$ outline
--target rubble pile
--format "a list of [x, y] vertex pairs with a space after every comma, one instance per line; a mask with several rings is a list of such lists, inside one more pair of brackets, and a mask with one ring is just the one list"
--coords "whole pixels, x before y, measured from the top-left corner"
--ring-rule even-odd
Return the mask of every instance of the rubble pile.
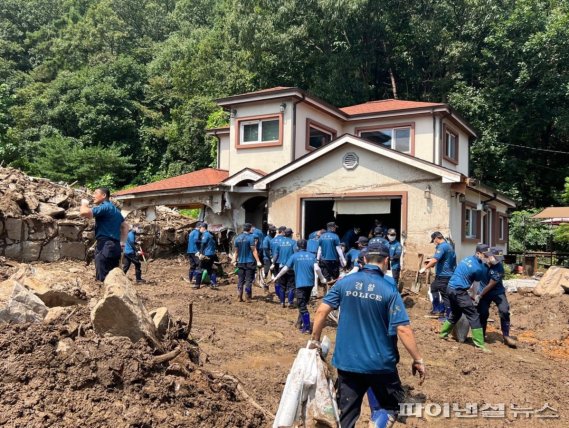
[[[55, 183], [47, 179], [31, 177], [14, 168], [0, 168], [0, 256], [23, 262], [39, 261], [52, 262], [63, 258], [84, 260], [90, 257], [88, 250], [94, 243], [94, 221], [85, 219], [79, 216], [80, 201], [84, 198], [90, 199], [90, 193], [85, 189], [76, 189], [65, 183]], [[163, 207], [156, 207], [156, 215], [147, 219], [144, 212], [136, 211], [129, 214], [126, 220], [130, 224], [139, 223], [144, 231], [139, 238], [142, 244], [142, 249], [153, 258], [185, 252], [188, 232], [194, 223], [192, 219], [182, 216], [178, 211]]]
[[19, 261], [54, 261], [64, 258], [85, 259], [86, 248], [94, 241], [93, 223], [79, 217], [80, 199], [88, 197], [87, 190], [75, 189], [66, 184], [60, 184], [41, 178], [30, 177], [15, 168], [0, 168], [0, 255]]
[[[53, 276], [42, 283], [30, 266], [22, 265], [9, 279], [0, 283], [0, 342], [0, 425], [74, 427], [79, 426], [205, 426], [236, 426], [259, 427], [267, 425], [266, 417], [247, 396], [236, 379], [208, 371], [204, 365], [208, 359], [191, 335], [191, 324], [171, 318], [166, 307], [147, 312], [133, 285], [119, 269], [113, 270], [105, 282], [105, 287], [86, 300], [70, 306], [58, 306], [62, 301], [45, 299], [46, 293], [37, 291], [49, 289], [72, 291], [68, 280], [58, 281]], [[75, 289], [82, 290], [84, 285], [76, 280]]]

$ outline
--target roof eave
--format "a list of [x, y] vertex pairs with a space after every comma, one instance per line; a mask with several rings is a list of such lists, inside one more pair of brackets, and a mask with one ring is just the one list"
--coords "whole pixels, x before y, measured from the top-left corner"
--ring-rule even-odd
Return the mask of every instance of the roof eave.
[[114, 196], [114, 199], [119, 200], [126, 200], [135, 199], [141, 197], [146, 198], [158, 196], [168, 196], [172, 194], [176, 194], [177, 195], [181, 194], [198, 193], [206, 191], [226, 191], [230, 187], [222, 183], [218, 183], [220, 184], [189, 187], [171, 188], [172, 189], [155, 190], [138, 192], [134, 193], [130, 193]]

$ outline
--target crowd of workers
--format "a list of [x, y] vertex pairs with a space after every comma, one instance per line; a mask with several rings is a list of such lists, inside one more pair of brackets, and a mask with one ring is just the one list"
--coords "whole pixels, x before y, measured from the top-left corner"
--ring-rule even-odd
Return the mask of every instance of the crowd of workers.
[[[363, 398], [367, 391], [373, 418], [387, 428], [394, 423], [404, 394], [396, 367], [399, 360], [397, 345], [398, 338], [412, 357], [412, 373], [420, 375], [420, 384], [425, 378], [425, 366], [418, 349], [398, 285], [401, 268], [402, 246], [397, 240], [397, 229], [385, 229], [378, 221], [367, 236], [360, 236], [360, 228], [354, 227], [339, 237], [336, 223], [328, 222], [325, 229], [315, 231], [305, 239], [293, 239], [293, 229], [283, 226], [268, 225], [266, 233], [249, 223], [243, 224], [242, 233], [234, 238], [232, 259], [238, 276], [237, 290], [239, 302], [252, 302], [253, 283], [257, 275], [267, 289], [271, 283], [282, 307], [299, 307], [298, 326], [303, 333], [311, 334], [310, 346], [318, 348], [327, 317], [333, 310], [340, 310], [333, 363], [338, 370], [337, 392], [341, 427], [353, 427], [359, 416]], [[457, 264], [454, 248], [439, 231], [431, 234], [431, 243], [435, 244], [434, 254], [421, 269], [421, 273], [434, 266], [436, 274], [430, 288], [433, 315], [442, 319], [440, 338], [447, 339], [463, 315], [471, 326], [473, 343], [479, 349], [489, 352], [485, 344], [485, 335], [491, 302], [497, 304], [504, 343], [513, 348], [517, 345], [510, 335], [510, 312], [503, 281], [504, 272], [502, 251], [484, 244], [477, 244], [474, 255], [465, 258]], [[105, 188], [98, 188], [93, 195], [95, 206], [89, 209], [89, 201], [83, 200], [80, 212], [85, 218], [95, 218], [95, 232], [97, 241], [95, 261], [97, 280], [102, 281], [111, 270], [119, 265], [122, 246], [125, 254], [124, 270], [134, 263], [137, 282], [141, 280], [140, 266], [135, 245], [137, 228], [130, 231], [120, 212], [109, 200], [110, 192]], [[200, 221], [189, 234], [187, 250], [190, 264], [188, 281], [198, 290], [209, 276], [210, 287], [217, 287], [217, 271], [214, 266], [217, 260], [216, 242], [206, 223]], [[308, 306], [319, 279], [327, 291], [318, 308], [312, 326]], [[475, 294], [472, 298], [469, 291], [475, 282], [480, 282]]]

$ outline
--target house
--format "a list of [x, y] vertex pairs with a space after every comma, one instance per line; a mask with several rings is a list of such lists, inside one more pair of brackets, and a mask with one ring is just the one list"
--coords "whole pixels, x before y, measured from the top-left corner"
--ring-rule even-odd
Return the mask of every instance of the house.
[[260, 226], [264, 222], [292, 227], [296, 234], [303, 237], [334, 219], [340, 227], [340, 233], [357, 224], [366, 235], [378, 218], [386, 226], [396, 228], [407, 251], [431, 253], [430, 234], [438, 229], [453, 240], [459, 257], [473, 253], [476, 243], [483, 242], [506, 249], [508, 237], [508, 210], [515, 207], [514, 201], [469, 177], [469, 144], [477, 135], [466, 121], [446, 104], [397, 100], [381, 100], [340, 108], [331, 105], [298, 88], [277, 87], [220, 99], [216, 102], [231, 114], [229, 127], [208, 130], [217, 140], [216, 168], [210, 168], [119, 192], [116, 198], [123, 201], [125, 211], [161, 204], [182, 207], [202, 207], [202, 217], [210, 224], [238, 229], [246, 220]]

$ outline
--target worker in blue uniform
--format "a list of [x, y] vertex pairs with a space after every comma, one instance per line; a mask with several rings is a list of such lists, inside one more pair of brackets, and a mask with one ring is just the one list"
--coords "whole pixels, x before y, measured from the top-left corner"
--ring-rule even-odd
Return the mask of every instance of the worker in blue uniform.
[[419, 384], [422, 384], [425, 377], [425, 366], [418, 349], [404, 304], [392, 278], [383, 275], [388, 266], [389, 246], [377, 242], [369, 245], [365, 254], [365, 265], [361, 271], [343, 277], [332, 287], [317, 310], [313, 327], [312, 339], [309, 343], [309, 347], [319, 348], [321, 335], [328, 315], [333, 310], [340, 309], [335, 348], [332, 363], [338, 369], [337, 390], [337, 400], [340, 413], [340, 426], [354, 428], [359, 417], [364, 394], [371, 388], [381, 407], [387, 414], [389, 427], [395, 422], [401, 403], [405, 401], [405, 395], [397, 370], [399, 359], [397, 340], [398, 338], [412, 358], [412, 373], [420, 376]]
[[399, 288], [399, 281], [401, 269], [401, 259], [403, 251], [403, 248], [399, 241], [396, 239], [397, 233], [394, 228], [390, 228], [387, 232], [387, 238], [389, 243], [390, 253], [390, 265], [393, 279]]
[[128, 232], [124, 250], [123, 271], [126, 275], [129, 269], [131, 264], [133, 264], [135, 268], [135, 277], [136, 283], [141, 283], [145, 282], [142, 278], [142, 273], [140, 257], [139, 256], [141, 251], [137, 248], [139, 244], [137, 240], [137, 236], [142, 230], [139, 225], [133, 225], [132, 229]]
[[377, 226], [374, 230], [373, 235], [374, 236], [369, 239], [368, 244], [374, 244], [378, 242], [382, 244], [383, 245], [389, 245], [389, 241], [385, 238], [385, 232], [383, 227], [379, 226]]
[[271, 241], [275, 238], [277, 231], [277, 227], [269, 223], [267, 234], [263, 240], [262, 247], [262, 256], [264, 271], [264, 275], [268, 280], [269, 276], [271, 263]]
[[502, 249], [497, 248], [492, 248], [484, 254], [488, 257], [488, 268], [479, 284], [478, 293], [474, 302], [477, 308], [485, 337], [490, 305], [494, 302], [497, 307], [500, 319], [500, 325], [504, 342], [508, 347], [517, 348], [517, 343], [510, 335], [510, 309], [503, 283], [504, 271], [503, 262], [504, 258]]
[[433, 256], [419, 272], [422, 273], [427, 269], [435, 266], [435, 278], [430, 287], [432, 299], [432, 308], [431, 315], [442, 316], [448, 317], [450, 313], [450, 304], [447, 292], [448, 284], [453, 274], [456, 267], [456, 257], [454, 249], [446, 240], [441, 232], [437, 231], [431, 234], [431, 243], [436, 244], [435, 251]]
[[368, 244], [368, 238], [360, 236], [357, 242], [357, 248], [352, 248], [347, 252], [345, 257], [346, 261], [346, 269], [351, 270], [357, 265], [360, 254], [363, 248], [365, 248]]
[[199, 266], [196, 272], [196, 284], [191, 288], [199, 289], [203, 280], [203, 275], [206, 271], [210, 278], [210, 283], [211, 287], [217, 287], [217, 275], [214, 269], [214, 264], [217, 260], [216, 247], [216, 242], [214, 236], [208, 230], [208, 224], [204, 222], [200, 225], [201, 240], [200, 243], [200, 251], [196, 254], [199, 260]]
[[440, 333], [440, 337], [446, 339], [452, 331], [463, 313], [468, 320], [472, 331], [472, 339], [476, 347], [484, 351], [489, 352], [488, 348], [485, 346], [484, 335], [478, 312], [468, 291], [475, 281], [479, 281], [483, 279], [486, 274], [487, 268], [487, 256], [484, 255], [489, 251], [489, 246], [485, 244], [477, 244], [475, 255], [464, 258], [458, 265], [449, 281], [447, 291], [450, 304], [450, 314], [447, 320], [443, 323]]
[[252, 286], [256, 269], [262, 266], [257, 251], [254, 238], [251, 233], [252, 227], [250, 223], [243, 224], [243, 232], [234, 239], [234, 247], [233, 264], [237, 266], [238, 270], [238, 300], [244, 303], [243, 292], [245, 290], [247, 303], [251, 303], [252, 299]]
[[274, 280], [277, 281], [290, 271], [294, 271], [295, 289], [295, 294], [299, 311], [299, 319], [297, 324], [300, 326], [303, 333], [311, 333], [310, 315], [308, 309], [308, 305], [314, 284], [317, 277], [324, 283], [326, 282], [317, 263], [315, 255], [307, 251], [307, 240], [301, 239], [296, 243], [299, 251], [291, 255], [282, 269]]
[[199, 253], [201, 235], [200, 230], [201, 222], [197, 222], [193, 230], [189, 233], [188, 237], [187, 254], [188, 254], [190, 267], [189, 268], [189, 281], [192, 282], [195, 276], [195, 272], [199, 265], [199, 260], [195, 253]]
[[[284, 267], [289, 258], [295, 251], [296, 245], [296, 241], [292, 239], [293, 232], [291, 228], [286, 228], [283, 236], [278, 242], [273, 259], [273, 263], [279, 266], [279, 270], [274, 272], [278, 274]], [[277, 295], [283, 308], [287, 305], [284, 301], [288, 299], [289, 308], [294, 307], [294, 296], [295, 292], [294, 281], [294, 271], [289, 271], [281, 276], [279, 280], [274, 282], [280, 284], [280, 294]]]
[[317, 254], [319, 245], [319, 239], [322, 234], [325, 233], [325, 229], [321, 229], [313, 232], [310, 234], [307, 243], [307, 250], [315, 255]]
[[352, 248], [356, 248], [358, 238], [360, 233], [360, 227], [356, 226], [353, 227], [346, 231], [342, 237], [341, 242], [345, 244], [346, 251], [348, 251]]
[[96, 206], [91, 209], [89, 206], [89, 201], [85, 199], [81, 200], [80, 215], [85, 218], [95, 218], [95, 233], [96, 243], [95, 258], [96, 280], [103, 282], [111, 270], [119, 266], [122, 248], [125, 244], [129, 228], [120, 211], [115, 205], [110, 202], [110, 198], [111, 194], [109, 189], [105, 187], [98, 187], [93, 193], [93, 200]]
[[346, 263], [340, 243], [340, 239], [336, 233], [337, 225], [333, 222], [329, 222], [327, 225], [327, 231], [320, 236], [317, 258], [319, 260], [322, 272], [327, 281], [333, 281], [339, 277], [340, 270], [340, 266], [344, 267]]

